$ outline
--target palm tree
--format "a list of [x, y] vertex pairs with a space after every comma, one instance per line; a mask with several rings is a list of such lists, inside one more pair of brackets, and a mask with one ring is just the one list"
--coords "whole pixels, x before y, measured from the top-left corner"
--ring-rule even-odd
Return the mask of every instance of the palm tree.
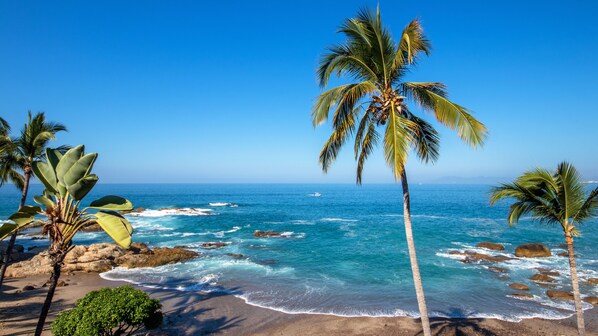
[[[94, 201], [87, 208], [79, 209], [80, 202], [93, 188], [99, 179], [91, 171], [97, 157], [97, 153], [84, 154], [84, 146], [80, 145], [69, 150], [63, 155], [58, 149], [46, 149], [47, 162], [38, 161], [33, 162], [31, 168], [35, 175], [43, 184], [45, 188], [43, 195], [33, 197], [34, 201], [44, 207], [23, 205], [19, 211], [8, 218], [15, 223], [6, 223], [0, 226], [0, 240], [28, 225], [38, 223], [42, 225], [42, 232], [47, 235], [50, 241], [48, 252], [52, 262], [52, 269], [48, 293], [42, 308], [36, 329], [35, 335], [41, 335], [45, 322], [61, 272], [63, 261], [68, 252], [73, 248], [72, 239], [77, 232], [82, 228], [89, 225], [97, 224], [120, 245], [125, 248], [129, 248], [133, 231], [129, 222], [115, 211], [125, 211], [134, 209], [131, 202], [118, 196], [106, 196]], [[35, 219], [36, 215], [46, 216], [46, 220]], [[96, 213], [90, 213], [88, 209], [98, 209]]]
[[574, 166], [566, 162], [561, 162], [554, 173], [544, 169], [536, 169], [525, 173], [519, 177], [511, 184], [503, 184], [492, 189], [491, 204], [495, 204], [499, 200], [505, 198], [512, 198], [517, 201], [510, 206], [508, 217], [508, 223], [512, 225], [518, 222], [521, 216], [531, 214], [532, 218], [545, 223], [561, 225], [567, 246], [573, 292], [577, 317], [578, 332], [580, 336], [585, 334], [584, 320], [577, 274], [577, 269], [573, 243], [573, 237], [579, 235], [578, 225], [598, 214], [598, 187], [587, 195], [583, 184], [577, 171]]
[[[11, 139], [8, 134], [10, 129], [5, 121], [3, 124], [4, 133], [0, 133], [0, 185], [9, 181], [15, 184], [22, 192], [19, 208], [24, 205], [28, 194], [29, 184], [32, 173], [31, 167], [33, 163], [42, 160], [49, 141], [55, 138], [55, 134], [61, 131], [66, 131], [66, 127], [59, 123], [47, 122], [43, 112], [38, 112], [33, 117], [30, 111], [28, 113], [28, 120], [17, 137]], [[5, 251], [3, 263], [0, 269], [0, 289], [3, 282], [5, 273], [16, 238], [17, 233], [14, 232], [9, 242]]]
[[332, 74], [348, 77], [351, 83], [332, 88], [319, 95], [312, 111], [313, 125], [317, 126], [327, 121], [332, 110], [332, 134], [321, 151], [319, 159], [323, 172], [327, 171], [348, 138], [355, 135], [354, 151], [357, 162], [356, 184], [361, 184], [364, 163], [380, 140], [379, 129], [384, 129], [383, 148], [386, 160], [396, 179], [401, 181], [403, 191], [404, 221], [410, 259], [424, 335], [431, 335], [422, 283], [414, 244], [410, 211], [410, 198], [405, 165], [411, 148], [423, 162], [434, 162], [439, 156], [439, 135], [432, 125], [414, 114], [407, 104], [409, 99], [423, 110], [432, 114], [439, 123], [456, 130], [462, 140], [474, 147], [482, 144], [487, 132], [485, 126], [473, 117], [467, 109], [450, 101], [444, 84], [437, 82], [403, 82], [404, 75], [414, 68], [419, 57], [430, 53], [430, 45], [418, 20], [411, 21], [404, 29], [398, 42], [394, 40], [390, 32], [382, 25], [379, 7], [376, 12], [361, 10], [355, 18], [347, 19], [338, 31], [347, 37], [346, 42], [332, 46], [321, 58], [317, 74], [321, 88], [325, 89]]

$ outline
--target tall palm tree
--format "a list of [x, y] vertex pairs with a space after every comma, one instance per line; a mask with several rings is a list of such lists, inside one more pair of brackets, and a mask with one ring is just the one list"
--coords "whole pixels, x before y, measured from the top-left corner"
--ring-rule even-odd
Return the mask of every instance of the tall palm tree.
[[312, 111], [313, 125], [317, 126], [327, 121], [332, 111], [332, 133], [318, 157], [323, 170], [327, 171], [347, 139], [354, 135], [355, 139], [354, 149], [357, 166], [356, 181], [361, 184], [364, 163], [380, 140], [379, 129], [384, 132], [382, 143], [386, 161], [392, 170], [396, 180], [401, 181], [403, 192], [404, 222], [412, 271], [424, 335], [431, 335], [424, 293], [413, 240], [408, 183], [405, 168], [408, 154], [412, 148], [423, 162], [434, 162], [439, 156], [439, 135], [432, 125], [414, 114], [406, 101], [412, 101], [423, 110], [432, 114], [439, 123], [456, 130], [462, 140], [474, 147], [482, 144], [487, 132], [485, 126], [473, 117], [467, 109], [449, 100], [445, 85], [438, 82], [404, 82], [404, 75], [414, 68], [419, 57], [430, 53], [430, 45], [418, 20], [411, 21], [404, 29], [397, 43], [390, 32], [382, 25], [379, 7], [376, 12], [361, 9], [355, 18], [345, 20], [339, 31], [348, 39], [343, 43], [332, 46], [321, 58], [317, 74], [321, 88], [325, 89], [332, 74], [350, 79], [351, 83], [332, 88], [319, 95]]
[[573, 292], [577, 318], [578, 332], [580, 336], [585, 335], [585, 327], [578, 280], [576, 262], [573, 243], [573, 237], [579, 235], [578, 225], [598, 214], [598, 187], [586, 195], [585, 188], [575, 167], [569, 163], [563, 162], [557, 166], [556, 171], [552, 173], [544, 169], [536, 169], [525, 173], [519, 177], [511, 184], [504, 184], [492, 189], [491, 204], [495, 204], [499, 200], [505, 198], [512, 198], [516, 200], [510, 207], [507, 220], [510, 225], [517, 223], [522, 215], [531, 214], [532, 218], [545, 223], [561, 225], [567, 246]]
[[[24, 205], [27, 197], [30, 181], [32, 174], [32, 163], [40, 161], [44, 159], [46, 149], [50, 141], [55, 138], [55, 134], [61, 131], [66, 131], [66, 127], [63, 124], [46, 121], [44, 112], [39, 112], [34, 115], [29, 110], [28, 115], [28, 120], [17, 137], [11, 138], [8, 134], [8, 130], [0, 139], [0, 183], [9, 182], [13, 182], [22, 192], [19, 205], [19, 209]], [[1, 288], [8, 263], [17, 235], [16, 230], [12, 235], [5, 251], [3, 263], [0, 269], [0, 288]], [[4, 125], [9, 126], [6, 122]]]

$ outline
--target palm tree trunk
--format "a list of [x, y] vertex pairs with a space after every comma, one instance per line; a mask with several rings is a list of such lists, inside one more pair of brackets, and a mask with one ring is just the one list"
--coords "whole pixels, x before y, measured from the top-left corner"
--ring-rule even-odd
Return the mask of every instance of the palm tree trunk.
[[577, 273], [576, 261], [574, 253], [573, 240], [572, 234], [570, 232], [566, 232], [565, 236], [567, 245], [571, 277], [575, 307], [577, 318], [577, 327], [579, 336], [585, 336], [585, 326], [582, 306], [580, 294], [578, 278]]
[[410, 209], [410, 197], [407, 178], [404, 168], [401, 174], [401, 178], [403, 193], [404, 215], [404, 222], [410, 260], [415, 288], [418, 305], [420, 313], [423, 332], [425, 336], [431, 336], [431, 332], [424, 292], [417, 260], [412, 228]]
[[[9, 261], [17, 236], [16, 230], [11, 236], [10, 240], [5, 251], [5, 254], [3, 259], [3, 263], [0, 269], [0, 289], [1, 289], [3, 282], [5, 274]], [[27, 169], [26, 167], [24, 170], [25, 180], [22, 191], [22, 195], [19, 207], [19, 211], [24, 205], [26, 200], [31, 176], [31, 168]]]
[[61, 272], [61, 268], [65, 257], [68, 251], [66, 251], [62, 251], [57, 255], [52, 257], [53, 261], [53, 268], [52, 273], [50, 279], [50, 284], [46, 298], [42, 307], [42, 310], [36, 327], [35, 336], [41, 336], [44, 326], [53, 298], [55, 291]]

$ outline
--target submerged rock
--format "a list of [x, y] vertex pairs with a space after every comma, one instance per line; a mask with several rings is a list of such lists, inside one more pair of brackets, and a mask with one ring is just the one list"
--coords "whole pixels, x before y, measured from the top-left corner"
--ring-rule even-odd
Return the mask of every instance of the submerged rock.
[[598, 305], [598, 297], [593, 296], [590, 296], [586, 297], [582, 300], [593, 305]]
[[536, 274], [529, 278], [534, 281], [545, 282], [555, 282], [556, 280], [550, 276], [542, 274]]
[[[179, 248], [158, 248], [150, 249], [144, 244], [135, 243], [131, 245], [131, 249], [127, 250], [115, 244], [101, 243], [100, 244], [84, 245], [77, 245], [66, 255], [62, 269], [64, 273], [81, 272], [92, 272], [97, 273], [107, 271], [114, 267], [119, 266], [130, 268], [145, 267], [154, 267], [174, 263], [186, 261], [199, 256], [199, 253]], [[29, 260], [13, 264], [8, 267], [6, 273], [7, 277], [22, 277], [40, 274], [49, 274], [51, 271], [51, 261], [46, 250], [34, 256]]]
[[537, 285], [544, 288], [553, 289], [558, 288], [558, 286], [552, 284], [544, 283], [538, 283], [540, 282], [536, 283], [536, 285]]
[[598, 285], [598, 278], [588, 278], [586, 282], [587, 284], [592, 285]]
[[201, 244], [201, 247], [204, 249], [215, 249], [224, 247], [228, 245], [228, 243], [222, 242], [205, 242]]
[[508, 271], [507, 269], [500, 267], [489, 267], [488, 270], [492, 271], [490, 272], [501, 273], [507, 273]]
[[281, 234], [283, 233], [272, 231], [263, 231], [257, 230], [254, 232], [254, 236], [257, 237], [287, 237]]
[[508, 286], [514, 289], [521, 290], [529, 290], [529, 286], [525, 285], [526, 284], [516, 283], [512, 283]]
[[570, 292], [561, 291], [555, 290], [547, 290], [546, 293], [548, 297], [554, 300], [574, 300], [574, 295]]
[[551, 276], [560, 276], [560, 273], [557, 271], [547, 269], [543, 268], [537, 268], [538, 272], [541, 274]]
[[568, 257], [568, 252], [562, 252], [558, 253], [558, 256], [564, 257]]
[[544, 245], [540, 244], [524, 244], [517, 247], [515, 251], [515, 256], [520, 257], [548, 257], [552, 255], [550, 249]]
[[469, 263], [482, 261], [495, 262], [500, 262], [508, 260], [513, 260], [514, 258], [509, 257], [500, 255], [498, 256], [494, 256], [476, 252], [472, 251], [450, 251], [449, 254], [456, 255], [461, 255], [466, 257], [461, 261], [465, 263]]
[[497, 251], [501, 251], [505, 249], [504, 246], [504, 245], [498, 243], [488, 242], [481, 242], [477, 244], [476, 247], [484, 248]]
[[520, 298], [529, 299], [533, 298], [533, 295], [528, 293], [512, 293], [507, 295], [513, 297], [517, 298]]
[[130, 210], [120, 211], [121, 214], [138, 213], [145, 211], [146, 209], [142, 207], [139, 207], [132, 210]]
[[232, 253], [227, 253], [226, 255], [236, 259], [241, 259], [246, 257], [242, 254]]

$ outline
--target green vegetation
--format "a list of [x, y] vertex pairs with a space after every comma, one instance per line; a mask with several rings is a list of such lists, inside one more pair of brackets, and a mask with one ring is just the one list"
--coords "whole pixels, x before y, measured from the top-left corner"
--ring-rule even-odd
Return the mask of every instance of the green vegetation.
[[517, 201], [510, 206], [507, 222], [511, 225], [517, 223], [522, 215], [531, 214], [532, 218], [549, 224], [560, 224], [563, 230], [565, 239], [567, 245], [573, 292], [577, 317], [578, 332], [580, 336], [585, 335], [585, 328], [577, 272], [576, 262], [573, 243], [573, 237], [579, 235], [578, 225], [598, 214], [598, 188], [594, 189], [588, 196], [577, 171], [570, 163], [564, 162], [558, 165], [556, 171], [552, 173], [544, 169], [536, 169], [525, 173], [519, 177], [512, 183], [493, 188], [491, 199], [492, 205], [504, 198], [513, 198]]
[[[33, 116], [30, 111], [28, 114], [28, 120], [17, 137], [10, 137], [10, 125], [3, 119], [0, 120], [0, 186], [7, 182], [12, 182], [22, 193], [19, 205], [19, 209], [24, 206], [28, 192], [30, 179], [32, 175], [32, 163], [41, 161], [44, 157], [47, 146], [50, 140], [55, 139], [55, 134], [61, 131], [66, 131], [66, 127], [60, 123], [47, 122], [43, 112], [39, 112]], [[3, 263], [0, 269], [0, 288], [2, 285], [6, 269], [16, 238], [16, 230], [12, 235], [5, 251]], [[67, 149], [65, 146], [58, 149], [63, 150]]]
[[122, 286], [112, 289], [106, 288], [96, 291], [92, 291], [76, 302], [75, 308], [61, 313], [52, 324], [52, 334], [58, 336], [118, 335], [130, 335], [144, 327], [148, 330], [157, 328], [162, 322], [161, 306], [158, 299], [152, 299], [144, 292], [128, 286]]
[[423, 162], [434, 162], [439, 154], [439, 135], [433, 126], [414, 114], [405, 100], [412, 100], [423, 110], [431, 113], [439, 123], [456, 130], [462, 140], [474, 147], [482, 145], [487, 132], [485, 126], [473, 117], [467, 109], [449, 100], [445, 85], [438, 82], [404, 82], [403, 78], [405, 74], [412, 71], [421, 55], [429, 55], [430, 45], [418, 20], [411, 21], [404, 29], [397, 43], [382, 23], [379, 8], [376, 13], [366, 10], [360, 11], [356, 17], [346, 20], [338, 31], [346, 35], [346, 42], [333, 46], [322, 56], [317, 73], [321, 87], [325, 89], [332, 74], [349, 77], [352, 83], [335, 87], [324, 92], [318, 97], [312, 112], [313, 125], [317, 126], [327, 121], [332, 111], [332, 134], [320, 153], [321, 168], [326, 172], [349, 137], [355, 135], [354, 151], [357, 162], [357, 184], [361, 183], [364, 163], [380, 140], [379, 129], [383, 129], [382, 143], [386, 161], [392, 170], [396, 180], [402, 182], [404, 202], [404, 220], [411, 264], [423, 329], [426, 336], [431, 335], [424, 293], [418, 266], [411, 227], [410, 200], [405, 165], [411, 148]]
[[[61, 271], [61, 266], [66, 255], [72, 246], [72, 238], [80, 229], [88, 225], [97, 224], [119, 244], [125, 248], [129, 248], [133, 230], [129, 222], [122, 216], [114, 211], [132, 210], [133, 206], [129, 200], [116, 196], [106, 196], [94, 201], [87, 208], [79, 209], [80, 202], [92, 189], [98, 180], [97, 176], [90, 173], [97, 157], [97, 153], [84, 154], [84, 146], [80, 145], [69, 150], [63, 155], [58, 149], [46, 149], [46, 162], [38, 161], [33, 162], [31, 168], [36, 177], [42, 182], [45, 188], [43, 195], [33, 197], [35, 202], [43, 206], [24, 206], [16, 213], [8, 218], [15, 223], [5, 223], [0, 228], [0, 240], [22, 228], [33, 223], [38, 223], [42, 225], [42, 233], [48, 236], [50, 243], [48, 250], [53, 266], [48, 293], [41, 312], [36, 331], [36, 335], [40, 335], [48, 312]], [[46, 220], [35, 219], [36, 214], [45, 216]], [[98, 209], [96, 213], [90, 213], [89, 209]]]

